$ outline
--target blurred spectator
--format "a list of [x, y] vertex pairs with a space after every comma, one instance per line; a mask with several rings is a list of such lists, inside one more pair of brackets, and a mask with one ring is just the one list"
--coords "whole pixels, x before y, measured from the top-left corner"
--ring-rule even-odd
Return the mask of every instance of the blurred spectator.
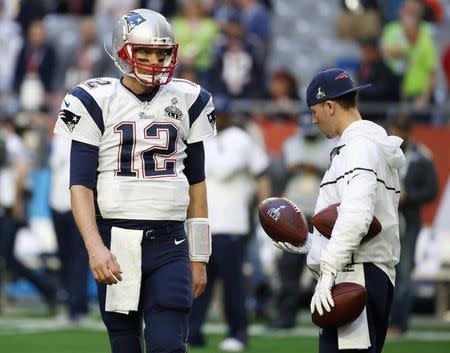
[[404, 0], [385, 0], [382, 2], [383, 8], [382, 6], [383, 14], [383, 23], [385, 24], [392, 21], [396, 20], [398, 17], [399, 10]]
[[146, 8], [160, 13], [165, 17], [170, 19], [171, 18], [176, 14], [178, 6], [178, 1], [176, 0], [140, 0], [139, 3], [138, 7], [141, 8]]
[[69, 166], [71, 141], [60, 135], [54, 135], [53, 140], [51, 154], [49, 162], [51, 170], [50, 204], [58, 248], [58, 255], [61, 265], [61, 269], [60, 273], [61, 283], [67, 297], [67, 305], [69, 320], [72, 322], [77, 323], [85, 317], [88, 312], [88, 282], [89, 264], [88, 255], [81, 235], [78, 229], [72, 214], [70, 199], [69, 182]]
[[30, 165], [27, 156], [27, 151], [24, 146], [12, 120], [8, 119], [3, 121], [2, 132], [4, 138], [6, 149], [6, 162], [0, 170], [0, 203], [3, 213], [0, 218], [0, 258], [3, 258], [6, 265], [6, 269], [20, 278], [23, 278], [29, 281], [36, 287], [47, 303], [49, 312], [51, 315], [55, 314], [56, 306], [56, 289], [52, 282], [42, 273], [37, 270], [31, 269], [16, 258], [14, 251], [14, 247], [18, 230], [22, 227], [27, 224], [26, 204], [30, 197], [30, 190], [27, 179]]
[[14, 86], [15, 91], [19, 94], [22, 107], [26, 110], [37, 110], [45, 108], [50, 93], [52, 93], [54, 84], [54, 78], [56, 70], [56, 53], [55, 49], [47, 40], [47, 36], [42, 20], [36, 20], [30, 24], [24, 44], [18, 55], [15, 71]]
[[101, 77], [107, 75], [106, 71], [110, 68], [110, 63], [111, 61], [104, 53], [103, 45], [99, 41], [97, 35], [96, 20], [92, 17], [85, 17], [81, 20], [80, 27], [80, 39], [78, 48], [74, 48], [65, 59], [63, 65], [65, 72], [65, 88], [68, 89], [92, 77]]
[[191, 346], [203, 346], [205, 342], [201, 327], [205, 321], [215, 282], [218, 278], [222, 279], [224, 292], [223, 296], [225, 319], [228, 327], [227, 338], [219, 344], [219, 349], [227, 351], [240, 351], [244, 349], [247, 342], [247, 322], [245, 302], [246, 298], [243, 270], [243, 264], [250, 223], [249, 207], [256, 189], [259, 201], [270, 196], [269, 183], [265, 174], [269, 161], [267, 156], [261, 148], [253, 142], [250, 136], [242, 129], [233, 125], [228, 103], [215, 99], [218, 134], [215, 138], [205, 142], [205, 170], [207, 177], [209, 216], [212, 238], [213, 251], [207, 267], [208, 282], [204, 294], [194, 301], [191, 313], [189, 340]]
[[[312, 125], [312, 116], [308, 113], [300, 115], [300, 128], [298, 132], [283, 143], [282, 155], [287, 175], [287, 181], [283, 195], [299, 207], [304, 214], [310, 228], [308, 232], [312, 232], [311, 218], [314, 213], [315, 206], [320, 189], [320, 183], [329, 163], [329, 154], [332, 148], [332, 144], [321, 132], [317, 126]], [[300, 283], [307, 256], [283, 252], [279, 256], [277, 262], [277, 268], [280, 284], [276, 297], [275, 306], [275, 319], [269, 328], [276, 329], [294, 328], [296, 324], [301, 295], [306, 295], [300, 291]]]
[[366, 38], [378, 36], [380, 32], [382, 15], [380, 11], [379, 1], [375, 0], [363, 0], [348, 2], [350, 1], [341, 0], [341, 10], [337, 16], [336, 25], [336, 33], [339, 38], [360, 40]]
[[[218, 24], [220, 29], [222, 33], [229, 33], [228, 26], [230, 22], [234, 17], [238, 17], [240, 9], [237, 5], [235, 0], [220, 0], [215, 6], [212, 13], [212, 17], [217, 24]], [[232, 22], [231, 25], [232, 27]]]
[[298, 93], [298, 83], [296, 77], [290, 72], [283, 69], [272, 71], [268, 85], [268, 93], [267, 98], [271, 100], [276, 107], [280, 110], [278, 113], [270, 114], [269, 118], [274, 119], [295, 121], [298, 117], [297, 113], [282, 112], [283, 108], [287, 108], [292, 107], [295, 102], [300, 100]]
[[138, 0], [95, 0], [94, 16], [97, 22], [97, 30], [99, 31], [101, 42], [109, 44], [111, 43], [111, 35], [113, 27], [117, 20], [125, 13], [134, 9], [138, 8]]
[[[425, 21], [430, 22], [440, 23], [444, 17], [444, 10], [440, 0], [419, 0], [423, 7], [422, 19]], [[405, 0], [385, 0], [381, 2], [383, 10], [384, 22], [388, 22], [396, 20], [398, 18], [398, 14]]]
[[264, 59], [268, 56], [271, 36], [271, 32], [270, 15], [267, 8], [258, 0], [236, 0], [241, 9], [242, 23], [244, 27], [244, 31], [250, 41], [261, 48], [262, 52], [262, 58]]
[[0, 46], [2, 49], [2, 64], [0, 67], [0, 93], [3, 94], [11, 93], [13, 86], [14, 75], [16, 62], [18, 53], [22, 46], [23, 39], [22, 38], [21, 29], [17, 22], [11, 19], [6, 13], [4, 0], [0, 1]]
[[57, 0], [53, 1], [54, 11], [59, 14], [82, 15], [93, 15], [94, 10], [95, 6], [96, 0]]
[[194, 66], [184, 65], [178, 65], [177, 68], [176, 77], [182, 79], [188, 80], [194, 82], [198, 82], [198, 72], [195, 68]]
[[210, 72], [212, 65], [212, 52], [213, 44], [219, 29], [216, 23], [209, 17], [205, 13], [200, 0], [183, 0], [181, 13], [173, 18], [172, 23], [176, 40], [179, 44], [179, 52], [178, 56], [179, 60], [182, 65], [194, 66], [198, 70], [199, 76], [199, 84], [208, 88], [210, 87], [209, 82]]
[[[357, 81], [361, 84], [371, 83], [372, 85], [359, 93], [359, 102], [364, 103], [391, 102], [398, 102], [400, 94], [400, 77], [394, 74], [384, 61], [382, 55], [377, 38], [368, 38], [360, 41], [361, 61], [357, 74]], [[386, 112], [381, 111], [378, 106], [378, 111], [367, 111], [362, 109], [363, 114], [365, 119], [373, 121], [382, 124], [386, 118]]]
[[[386, 25], [383, 30], [381, 45], [389, 67], [398, 75], [402, 75], [401, 90], [402, 99], [413, 102], [415, 111], [420, 111], [426, 108], [428, 104], [432, 103], [435, 85], [435, 78], [437, 66], [437, 51], [430, 26], [421, 20], [423, 12], [422, 6], [418, 0], [405, 0], [399, 15], [399, 20]], [[417, 121], [428, 122], [430, 119], [430, 114], [415, 114], [414, 119]]]
[[400, 115], [392, 120], [389, 125], [389, 134], [401, 137], [404, 141], [401, 147], [406, 157], [406, 163], [400, 171], [400, 180], [401, 184], [399, 210], [401, 252], [400, 260], [396, 268], [396, 280], [390, 325], [388, 335], [397, 336], [404, 334], [408, 330], [410, 313], [411, 313], [414, 296], [414, 289], [411, 276], [414, 269], [414, 260], [416, 241], [422, 226], [421, 221], [421, 210], [426, 203], [430, 202], [436, 197], [438, 190], [438, 180], [431, 152], [423, 145], [414, 141], [411, 137], [413, 127], [413, 123], [409, 115]]
[[[6, 136], [3, 136], [6, 134], [0, 133], [0, 169], [3, 169], [7, 164], [7, 158], [6, 141]], [[0, 206], [0, 214], [4, 213], [3, 212], [3, 210]]]
[[94, 12], [95, 16], [106, 18], [110, 20], [118, 20], [122, 14], [133, 9], [138, 8], [138, 0], [95, 0], [95, 8]]
[[450, 94], [450, 43], [444, 48], [442, 56], [442, 65], [446, 80], [447, 86], [447, 92], [449, 92]]
[[424, 21], [431, 22], [439, 23], [443, 21], [444, 15], [444, 10], [440, 1], [438, 0], [422, 0], [422, 1], [424, 8], [423, 17], [422, 17]]
[[34, 22], [40, 20], [44, 17], [45, 13], [45, 8], [43, 0], [22, 0], [17, 3], [19, 3], [19, 8], [16, 20], [20, 25], [22, 29], [22, 33], [28, 33], [29, 26]]
[[214, 57], [213, 70], [214, 84], [212, 88], [217, 94], [229, 96], [236, 98], [259, 98], [263, 95], [264, 73], [264, 67], [261, 58], [261, 52], [248, 37], [241, 22], [241, 16], [237, 12], [230, 18], [223, 34], [218, 37], [214, 50]]

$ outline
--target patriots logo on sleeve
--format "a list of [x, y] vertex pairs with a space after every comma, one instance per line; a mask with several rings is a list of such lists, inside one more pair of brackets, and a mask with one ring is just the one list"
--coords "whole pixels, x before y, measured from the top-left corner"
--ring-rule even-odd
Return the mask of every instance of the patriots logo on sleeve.
[[133, 28], [142, 23], [146, 21], [147, 20], [138, 13], [133, 11], [131, 11], [124, 16], [125, 21], [127, 22], [128, 32], [129, 34]]
[[77, 115], [70, 111], [65, 109], [59, 111], [58, 118], [59, 118], [63, 121], [71, 133], [73, 131], [75, 127], [78, 123], [81, 118], [81, 116]]
[[213, 112], [207, 113], [208, 122], [212, 125], [210, 126], [214, 129], [216, 122], [216, 117], [215, 110], [211, 111]]

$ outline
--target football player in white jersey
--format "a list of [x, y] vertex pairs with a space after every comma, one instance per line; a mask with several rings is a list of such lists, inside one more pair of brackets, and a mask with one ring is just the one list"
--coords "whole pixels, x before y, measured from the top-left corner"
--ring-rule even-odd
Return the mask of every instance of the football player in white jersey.
[[[330, 163], [321, 183], [315, 213], [332, 204], [339, 203], [338, 216], [329, 240], [316, 230], [308, 236], [306, 243], [302, 246], [296, 247], [286, 243], [275, 243], [275, 245], [287, 251], [302, 253], [308, 252], [307, 263], [318, 281], [311, 303], [311, 312], [317, 311], [321, 316], [324, 310], [329, 311], [335, 305], [330, 291], [335, 283], [347, 281], [365, 285], [368, 295], [366, 306], [361, 316], [352, 323], [336, 329], [323, 328], [320, 333], [319, 348], [320, 353], [333, 353], [341, 351], [356, 350], [360, 352], [378, 353], [382, 351], [387, 331], [395, 281], [395, 266], [399, 259], [400, 248], [399, 235], [398, 205], [400, 193], [399, 170], [406, 160], [400, 148], [403, 139], [393, 136], [388, 136], [383, 128], [373, 122], [362, 120], [356, 104], [356, 91], [370, 85], [356, 87], [348, 74], [340, 69], [330, 69], [317, 74], [307, 88], [307, 103], [313, 114], [313, 121], [329, 139], [339, 136], [339, 143], [331, 152]], [[381, 232], [370, 240], [360, 243], [375, 215], [383, 226]]]
[[103, 320], [107, 328], [113, 353], [141, 353], [142, 316], [146, 326], [144, 334], [148, 352], [185, 352], [188, 329], [188, 318], [193, 299], [202, 293], [207, 282], [205, 266], [212, 251], [208, 221], [205, 180], [203, 140], [216, 134], [214, 108], [210, 93], [195, 83], [173, 78], [177, 62], [177, 45], [170, 25], [161, 14], [147, 9], [139, 9], [123, 14], [113, 29], [111, 57], [124, 76], [120, 80], [112, 78], [96, 78], [85, 81], [72, 89], [64, 98], [54, 131], [71, 139], [70, 183], [72, 210], [89, 254], [90, 267], [98, 285], [99, 304]]

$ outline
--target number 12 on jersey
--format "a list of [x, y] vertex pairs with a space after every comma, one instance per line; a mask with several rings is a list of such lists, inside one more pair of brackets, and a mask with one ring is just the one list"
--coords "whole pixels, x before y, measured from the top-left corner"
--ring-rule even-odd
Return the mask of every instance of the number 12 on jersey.
[[[121, 142], [119, 147], [118, 160], [118, 167], [115, 172], [116, 176], [139, 177], [139, 169], [143, 174], [143, 178], [158, 178], [176, 175], [176, 159], [171, 157], [175, 155], [176, 151], [179, 132], [178, 128], [173, 124], [165, 122], [154, 122], [146, 126], [143, 131], [143, 139], [137, 139], [136, 122], [122, 122], [114, 127], [114, 132], [120, 135]], [[144, 146], [139, 154], [135, 156], [137, 143]]]

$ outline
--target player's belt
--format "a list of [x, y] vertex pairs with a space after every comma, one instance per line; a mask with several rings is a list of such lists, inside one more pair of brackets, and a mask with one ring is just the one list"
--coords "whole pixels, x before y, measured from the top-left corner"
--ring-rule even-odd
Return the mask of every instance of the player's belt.
[[[176, 221], [172, 221], [174, 222], [168, 222], [167, 224], [163, 225], [159, 225], [148, 229], [144, 229], [143, 232], [143, 240], [154, 240], [160, 237], [160, 236], [164, 236], [164, 239], [166, 239], [172, 235], [172, 234], [178, 230], [182, 229], [184, 226], [184, 222]], [[179, 233], [175, 235], [179, 237]]]

